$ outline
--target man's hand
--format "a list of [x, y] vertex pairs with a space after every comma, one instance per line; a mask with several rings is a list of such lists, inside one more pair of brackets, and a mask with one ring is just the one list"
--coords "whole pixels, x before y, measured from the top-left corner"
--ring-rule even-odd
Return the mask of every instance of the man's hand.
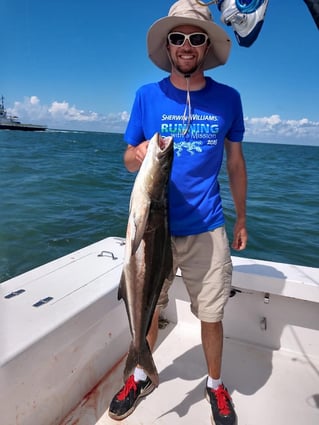
[[141, 143], [135, 148], [135, 159], [141, 164], [143, 161], [146, 155], [149, 142], [150, 141], [145, 141]]
[[239, 251], [245, 249], [247, 244], [248, 236], [245, 224], [240, 223], [236, 222], [234, 227], [233, 238], [232, 248]]
[[150, 141], [145, 141], [140, 143], [140, 144], [136, 146], [128, 145], [128, 146], [124, 154], [124, 163], [128, 171], [133, 172], [134, 172], [138, 171], [146, 155], [147, 150], [149, 142]]

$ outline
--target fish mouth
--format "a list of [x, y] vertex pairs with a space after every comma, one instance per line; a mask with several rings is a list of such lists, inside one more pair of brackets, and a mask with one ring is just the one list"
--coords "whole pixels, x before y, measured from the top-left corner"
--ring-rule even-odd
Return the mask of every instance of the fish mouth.
[[157, 140], [158, 146], [162, 153], [163, 152], [164, 152], [170, 148], [172, 148], [173, 143], [173, 137], [171, 136], [164, 137], [159, 135]]

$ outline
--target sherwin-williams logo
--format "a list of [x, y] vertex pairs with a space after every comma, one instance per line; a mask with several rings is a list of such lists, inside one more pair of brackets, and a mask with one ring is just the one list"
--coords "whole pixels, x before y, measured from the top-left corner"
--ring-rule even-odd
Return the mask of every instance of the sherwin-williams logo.
[[[200, 134], [205, 135], [213, 135], [218, 133], [219, 129], [218, 124], [209, 124], [195, 123], [191, 123], [189, 127], [188, 131], [192, 136], [197, 135], [199, 136]], [[174, 136], [178, 135], [182, 136], [185, 132], [188, 126], [188, 123], [161, 123], [161, 132], [167, 134], [173, 135]], [[207, 138], [205, 137], [199, 137], [202, 138]]]
[[162, 114], [161, 135], [164, 136], [174, 136], [174, 148], [177, 156], [180, 156], [184, 150], [191, 154], [202, 152], [203, 145], [214, 146], [218, 144], [217, 135], [219, 132], [218, 118], [217, 116], [211, 115], [205, 115], [193, 114], [191, 118], [191, 123], [187, 124], [187, 117], [180, 115], [172, 115]]

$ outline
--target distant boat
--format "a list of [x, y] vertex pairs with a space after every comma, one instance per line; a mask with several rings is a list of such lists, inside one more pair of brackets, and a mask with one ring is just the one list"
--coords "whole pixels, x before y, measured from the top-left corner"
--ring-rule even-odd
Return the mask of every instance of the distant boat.
[[48, 128], [46, 126], [40, 125], [28, 124], [24, 124], [19, 121], [17, 116], [12, 116], [8, 115], [6, 110], [4, 106], [4, 98], [5, 97], [1, 96], [0, 111], [0, 130], [2, 129], [11, 130], [34, 131], [44, 131]]

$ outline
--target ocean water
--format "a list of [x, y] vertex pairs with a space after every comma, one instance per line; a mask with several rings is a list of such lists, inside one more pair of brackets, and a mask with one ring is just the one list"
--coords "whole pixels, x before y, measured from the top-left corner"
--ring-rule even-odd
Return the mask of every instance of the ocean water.
[[[120, 134], [62, 131], [52, 131], [35, 133], [0, 131], [0, 191], [1, 199], [0, 222], [0, 282], [109, 236], [124, 236], [127, 222], [129, 197], [135, 175], [125, 171], [122, 160], [125, 144]], [[266, 260], [319, 267], [319, 147], [244, 142], [244, 149], [249, 179], [248, 200], [248, 220], [249, 242], [246, 251], [231, 254]], [[224, 165], [220, 177], [228, 235], [231, 240], [234, 214]]]

